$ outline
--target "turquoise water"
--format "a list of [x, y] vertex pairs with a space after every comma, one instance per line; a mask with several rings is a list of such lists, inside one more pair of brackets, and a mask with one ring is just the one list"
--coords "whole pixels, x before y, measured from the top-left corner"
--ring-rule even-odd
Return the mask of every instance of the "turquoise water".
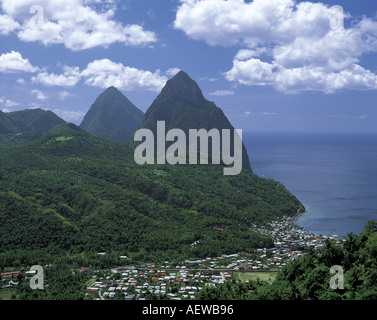
[[308, 211], [296, 223], [311, 232], [325, 235], [332, 233], [345, 237], [350, 232], [359, 234], [368, 220], [377, 220], [377, 134], [325, 133], [251, 133], [243, 132], [243, 139], [249, 155], [253, 171], [260, 177], [272, 178], [281, 182], [303, 203]]

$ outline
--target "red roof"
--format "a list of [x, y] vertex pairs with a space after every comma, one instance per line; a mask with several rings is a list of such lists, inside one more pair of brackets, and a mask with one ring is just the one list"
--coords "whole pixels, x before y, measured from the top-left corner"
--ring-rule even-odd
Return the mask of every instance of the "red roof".
[[20, 274], [22, 272], [18, 271], [13, 271], [15, 272], [11, 272], [1, 273], [1, 277], [4, 278], [9, 278]]
[[2, 277], [4, 275], [13, 275], [22, 273], [19, 271], [13, 271], [15, 272], [9, 272], [1, 273]]

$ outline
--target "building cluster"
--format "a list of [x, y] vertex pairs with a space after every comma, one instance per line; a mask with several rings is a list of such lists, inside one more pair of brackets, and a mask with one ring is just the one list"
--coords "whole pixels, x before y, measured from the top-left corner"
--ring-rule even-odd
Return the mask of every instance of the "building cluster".
[[257, 233], [268, 236], [272, 238], [276, 247], [283, 248], [287, 250], [307, 250], [310, 248], [317, 250], [323, 249], [324, 242], [327, 238], [333, 240], [340, 245], [342, 241], [337, 235], [333, 234], [325, 236], [308, 232], [299, 227], [294, 223], [297, 217], [289, 217], [285, 216], [274, 221], [265, 226], [261, 226], [253, 225], [251, 230]]
[[[336, 235], [324, 236], [306, 232], [294, 224], [296, 217], [283, 217], [265, 226], [252, 225], [251, 231], [271, 237], [274, 242], [275, 248], [260, 248], [250, 252], [231, 254], [213, 258], [209, 257], [192, 261], [188, 260], [172, 263], [167, 261], [162, 265], [156, 265], [151, 264], [125, 267], [127, 269], [112, 269], [111, 274], [107, 273], [94, 283], [94, 287], [88, 287], [88, 296], [97, 291], [97, 299], [114, 298], [117, 293], [122, 294], [126, 300], [143, 299], [149, 299], [150, 295], [163, 296], [168, 299], [195, 299], [198, 292], [206, 286], [214, 286], [225, 282], [227, 278], [234, 278], [238, 281], [237, 272], [277, 272], [290, 261], [304, 255], [309, 248], [320, 250], [324, 245], [325, 239], [331, 239], [340, 245], [342, 241]], [[113, 274], [119, 274], [116, 278]]]
[[[91, 298], [100, 300], [117, 298], [129, 300], [138, 300], [159, 298], [175, 300], [190, 299], [196, 299], [200, 291], [207, 286], [215, 286], [224, 282], [230, 278], [240, 280], [239, 272], [255, 273], [260, 272], [277, 272], [290, 261], [304, 255], [309, 248], [319, 250], [323, 247], [325, 239], [331, 239], [340, 245], [344, 239], [339, 239], [337, 235], [324, 236], [306, 232], [294, 224], [295, 218], [289, 217], [283, 217], [265, 226], [252, 225], [251, 231], [271, 237], [274, 242], [274, 248], [259, 248], [249, 252], [237, 253], [195, 260], [174, 261], [157, 264], [150, 263], [129, 265], [122, 267], [118, 267], [107, 270], [93, 270], [88, 267], [83, 267], [80, 272], [87, 273], [89, 278], [86, 295]], [[17, 286], [20, 277], [30, 278], [35, 271], [28, 271], [23, 275], [19, 270], [1, 273], [2, 289]], [[128, 260], [127, 256], [119, 256], [124, 265]], [[107, 252], [99, 252], [98, 256], [105, 256]]]
[[173, 269], [166, 270], [164, 269], [155, 269], [154, 266], [144, 267], [132, 267], [118, 268], [101, 272], [99, 277], [94, 280], [88, 290], [87, 295], [94, 295], [96, 299], [104, 299], [124, 296], [125, 300], [139, 300], [150, 299], [154, 296], [162, 296], [165, 298], [173, 300], [190, 299], [195, 299], [198, 293], [205, 286], [211, 283], [214, 284], [224, 282], [224, 278], [218, 272], [218, 275], [211, 275], [209, 271], [189, 269], [184, 266], [179, 266], [181, 270]]

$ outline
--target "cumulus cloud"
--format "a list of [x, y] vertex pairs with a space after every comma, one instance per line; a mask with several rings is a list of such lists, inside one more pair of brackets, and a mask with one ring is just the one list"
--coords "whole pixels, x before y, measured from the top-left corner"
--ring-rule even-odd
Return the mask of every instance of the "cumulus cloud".
[[20, 27], [19, 23], [15, 21], [9, 16], [0, 14], [0, 35], [7, 35]]
[[43, 101], [48, 99], [48, 98], [42, 91], [35, 89], [31, 91], [32, 96], [33, 95], [39, 100]]
[[181, 71], [179, 68], [170, 68], [166, 71], [166, 75], [173, 77], [174, 76]]
[[1, 97], [3, 98], [0, 98], [0, 105], [9, 108], [15, 107], [20, 105], [20, 104], [16, 102], [9, 99], [4, 98], [6, 97]]
[[159, 69], [154, 73], [123, 65], [122, 63], [117, 63], [107, 59], [103, 59], [99, 60], [96, 60], [88, 64], [85, 70], [80, 73], [85, 79], [85, 83], [90, 86], [105, 88], [113, 86], [125, 91], [143, 89], [157, 92], [162, 89], [168, 79], [165, 75], [161, 75]]
[[42, 72], [37, 74], [36, 76], [32, 77], [32, 81], [36, 83], [42, 84], [46, 86], [56, 86], [71, 87], [76, 85], [80, 81], [81, 77], [80, 72], [78, 67], [70, 67], [66, 66], [63, 73], [58, 75], [53, 73], [50, 74], [46, 72]]
[[325, 34], [328, 30], [331, 13], [324, 4], [318, 3], [303, 2], [296, 5], [294, 0], [256, 0], [247, 3], [242, 0], [182, 0], [177, 12], [174, 27], [182, 30], [191, 38], [205, 41], [209, 44], [226, 46], [241, 43], [253, 45], [272, 41], [277, 42], [289, 42], [300, 36], [312, 36]]
[[8, 53], [4, 53], [0, 55], [0, 73], [17, 73], [22, 72], [31, 73], [38, 72], [39, 68], [34, 66], [30, 63], [28, 59], [24, 59], [20, 53], [15, 51], [12, 51]]
[[[297, 3], [292, 0], [256, 0], [249, 2], [242, 0], [181, 0], [174, 24], [175, 28], [184, 31], [190, 38], [204, 41], [213, 46], [244, 46], [234, 57], [232, 68], [224, 74], [227, 80], [245, 85], [268, 85], [287, 93], [295, 93], [312, 90], [333, 93], [343, 89], [377, 90], [377, 75], [361, 66], [360, 61], [365, 54], [377, 53], [377, 21], [367, 17], [352, 20], [351, 27], [346, 29], [341, 25], [336, 26], [334, 13], [340, 14], [338, 9], [322, 3], [304, 2]], [[343, 18], [352, 19], [350, 15], [345, 13]]]
[[[18, 30], [18, 36], [22, 41], [29, 42], [40, 42], [45, 45], [58, 44], [62, 44], [67, 48], [73, 51], [83, 50], [98, 47], [107, 47], [112, 44], [117, 42], [122, 43], [128, 46], [140, 46], [149, 45], [157, 41], [157, 37], [154, 32], [146, 30], [140, 25], [132, 24], [124, 25], [114, 19], [116, 7], [113, 1], [79, 0], [69, 0], [65, 1], [53, 0], [42, 0], [38, 1], [39, 8], [43, 10], [43, 22], [36, 24], [29, 10], [35, 3], [35, 1], [29, 0], [0, 0], [1, 8], [5, 15], [0, 17], [0, 32], [7, 34], [14, 30]], [[15, 23], [8, 23], [8, 30], [1, 26], [9, 19]], [[35, 11], [35, 14], [42, 14], [42, 12]]]
[[25, 83], [25, 79], [21, 78], [20, 78], [15, 81], [21, 85], [24, 85]]
[[58, 91], [59, 100], [63, 101], [68, 98], [70, 97], [74, 97], [74, 94], [69, 93], [71, 92], [65, 91], [60, 91], [59, 93]]
[[[32, 82], [46, 86], [51, 86], [72, 87], [78, 84], [81, 79], [86, 85], [94, 87], [105, 88], [113, 86], [125, 91], [140, 90], [145, 90], [158, 92], [162, 89], [168, 79], [167, 75], [173, 76], [181, 70], [174, 68], [168, 69], [165, 76], [158, 69], [154, 72], [143, 70], [128, 66], [126, 66], [119, 62], [115, 62], [109, 59], [101, 59], [90, 62], [83, 71], [78, 67], [64, 66], [62, 74], [50, 73], [44, 71], [39, 73], [31, 78]], [[60, 100], [69, 96], [64, 96], [60, 95]]]

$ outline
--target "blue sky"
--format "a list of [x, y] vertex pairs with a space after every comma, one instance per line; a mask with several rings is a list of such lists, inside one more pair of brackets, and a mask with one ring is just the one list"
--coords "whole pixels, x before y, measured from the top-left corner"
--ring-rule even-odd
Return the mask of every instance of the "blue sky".
[[141, 110], [146, 111], [168, 79], [179, 70], [184, 70], [198, 83], [206, 97], [222, 108], [234, 126], [247, 131], [303, 131], [326, 132], [330, 131], [377, 132], [377, 4], [375, 0], [315, 1], [307, 2], [288, 0], [256, 0], [252, 1], [234, 0], [130, 0], [126, 1], [70, 0], [64, 1], [48, 0], [0, 0], [0, 110], [6, 112], [39, 107], [53, 111], [67, 121], [79, 124], [96, 97], [111, 84], [117, 87]]

